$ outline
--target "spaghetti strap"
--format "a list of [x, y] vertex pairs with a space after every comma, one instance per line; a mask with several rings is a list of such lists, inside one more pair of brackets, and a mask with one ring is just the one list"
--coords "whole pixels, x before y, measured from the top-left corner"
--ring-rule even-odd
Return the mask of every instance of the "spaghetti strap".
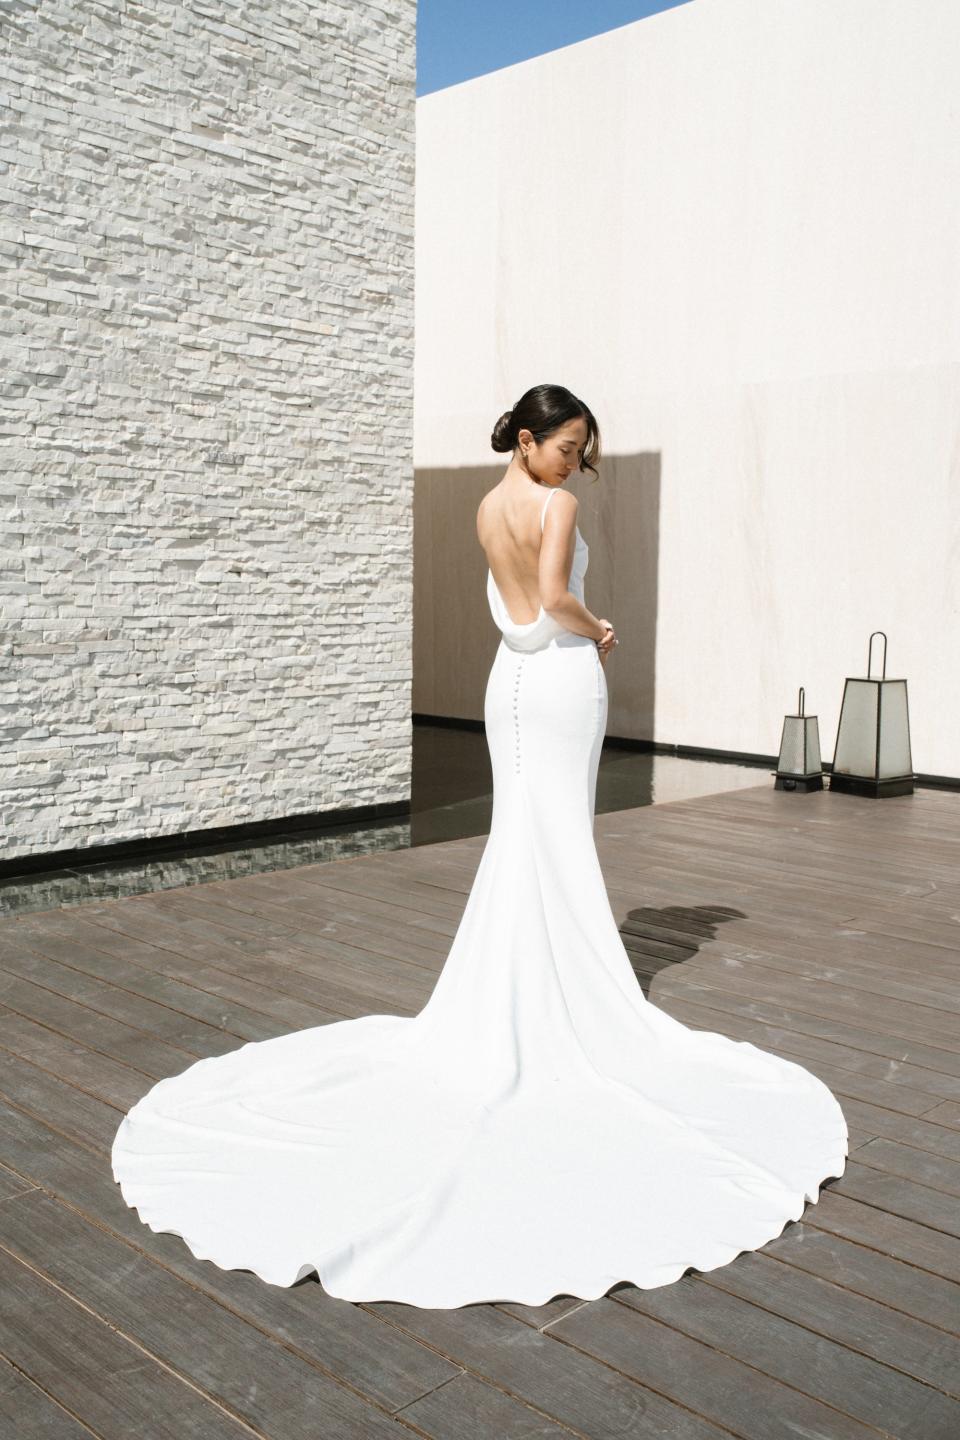
[[551, 489], [550, 493], [545, 501], [541, 511], [541, 532], [543, 532], [546, 509], [557, 490]]

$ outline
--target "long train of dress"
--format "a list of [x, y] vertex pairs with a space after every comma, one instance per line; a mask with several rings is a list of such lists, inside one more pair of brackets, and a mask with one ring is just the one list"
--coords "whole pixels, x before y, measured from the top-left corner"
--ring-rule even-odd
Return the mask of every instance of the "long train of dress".
[[[513, 623], [489, 572], [488, 601], [502, 635], [485, 691], [485, 722], [495, 790], [491, 828], [457, 932], [427, 1005], [413, 1018], [379, 1014], [321, 1025], [201, 1060], [155, 1085], [122, 1119], [112, 1147], [112, 1170], [124, 1198], [152, 1230], [180, 1235], [195, 1256], [285, 1287], [314, 1272], [331, 1296], [447, 1309], [482, 1300], [543, 1304], [558, 1293], [594, 1299], [622, 1280], [646, 1289], [669, 1284], [691, 1266], [707, 1272], [777, 1236], [845, 1165], [848, 1127], [833, 1093], [806, 1068], [721, 1034], [690, 1030], [644, 997], [631, 968], [606, 893], [593, 836], [596, 777], [607, 716], [607, 680], [594, 642], [565, 630], [544, 611], [524, 626]], [[569, 588], [582, 600], [588, 549], [578, 531]]]

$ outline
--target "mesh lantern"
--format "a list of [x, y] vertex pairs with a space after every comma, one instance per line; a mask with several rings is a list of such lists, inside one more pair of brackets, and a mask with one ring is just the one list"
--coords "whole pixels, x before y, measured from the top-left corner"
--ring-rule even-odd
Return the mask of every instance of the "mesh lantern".
[[824, 789], [817, 716], [806, 716], [804, 712], [805, 689], [800, 686], [797, 715], [788, 714], [784, 718], [775, 784], [775, 789], [806, 792]]
[[[887, 679], [886, 674], [887, 637], [883, 631], [872, 632], [868, 645], [868, 677], [848, 677], [845, 683], [829, 788], [873, 798], [913, 793], [915, 779], [912, 764], [906, 679]], [[883, 669], [880, 677], [872, 677], [872, 641], [877, 634], [883, 637]]]

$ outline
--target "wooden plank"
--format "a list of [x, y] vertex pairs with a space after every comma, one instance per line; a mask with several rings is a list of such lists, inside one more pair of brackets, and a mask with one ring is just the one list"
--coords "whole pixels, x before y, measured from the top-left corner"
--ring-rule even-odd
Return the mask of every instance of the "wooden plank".
[[[389, 966], [356, 949], [346, 959], [333, 956], [323, 961], [301, 953], [294, 962], [290, 954], [278, 947], [247, 936], [231, 936], [228, 931], [195, 918], [178, 922], [169, 914], [151, 916], [147, 927], [153, 939], [185, 957], [197, 957], [214, 964], [219, 971], [261, 984], [276, 993], [303, 999], [340, 1018], [369, 1013], [378, 1005], [392, 1005], [397, 1013], [412, 1013], [421, 1007], [415, 996], [428, 990], [432, 982], [421, 980], [421, 972], [406, 965], [388, 974]], [[127, 911], [119, 922], [102, 916], [99, 923], [111, 923], [126, 929], [130, 924]], [[139, 924], [146, 924], [146, 908], [140, 904]]]
[[0, 1360], [0, 1433], [21, 1440], [88, 1440], [94, 1433], [57, 1404], [53, 1399], [5, 1361]]
[[692, 1411], [685, 1399], [679, 1405], [664, 1397], [657, 1385], [643, 1385], [625, 1373], [557, 1341], [551, 1333], [528, 1326], [492, 1305], [470, 1306], [457, 1310], [429, 1310], [383, 1302], [366, 1307], [410, 1335], [417, 1337], [467, 1370], [475, 1378], [504, 1390], [557, 1423], [595, 1440], [665, 1440], [719, 1440], [727, 1433]]
[[[732, 851], [735, 836], [709, 843], [721, 859], [708, 860], [702, 852], [691, 858], [690, 847], [696, 837], [687, 835], [682, 843], [672, 843], [660, 833], [648, 853], [641, 847], [634, 860], [638, 871], [642, 873], [645, 891], [666, 884], [675, 900], [702, 894], [704, 890], [724, 895], [723, 903], [751, 914], [772, 914], [785, 898], [797, 906], [816, 908], [821, 915], [848, 915], [852, 903], [890, 898], [891, 893], [904, 898], [919, 898], [929, 893], [927, 884], [893, 884], [878, 877], [873, 883], [853, 882], [840, 872], [824, 872], [812, 877], [773, 868], [762, 854], [753, 858]], [[609, 863], [601, 855], [601, 865], [605, 874]]]
[[227, 911], [238, 910], [244, 913], [269, 916], [287, 914], [297, 926], [295, 936], [298, 947], [308, 949], [318, 931], [335, 939], [351, 940], [377, 953], [382, 947], [397, 959], [420, 965], [434, 973], [438, 970], [449, 948], [449, 933], [414, 931], [413, 927], [398, 928], [394, 914], [384, 915], [381, 908], [371, 907], [366, 898], [345, 896], [343, 892], [331, 896], [313, 886], [308, 896], [295, 893], [281, 901], [276, 897], [271, 898], [260, 891], [253, 893], [245, 883], [230, 881], [208, 886], [221, 908]]
[[[796, 952], [800, 949], [785, 939], [776, 951], [764, 949], [751, 935], [751, 943], [735, 942], [728, 936], [715, 936], [701, 943], [693, 953], [683, 957], [686, 963], [748, 978], [755, 972], [758, 978], [771, 983], [778, 980], [803, 983], [803, 989], [820, 990], [829, 1002], [837, 988], [857, 999], [862, 995], [901, 1001], [920, 1008], [934, 1008], [946, 1018], [960, 1015], [956, 991], [960, 968], [944, 963], [921, 972], [913, 967], [906, 974], [903, 967], [881, 966], [868, 967], [846, 957], [844, 939], [834, 931], [815, 936], [820, 958], [814, 959]], [[651, 944], [651, 953], [658, 954], [657, 948]]]
[[114, 1020], [84, 1005], [65, 999], [49, 990], [0, 971], [0, 996], [4, 1009], [45, 1027], [69, 1039], [84, 1044], [90, 1049], [158, 1079], [183, 1069], [196, 1057], [186, 1048], [169, 1044], [135, 1027]]
[[887, 1211], [876, 1205], [838, 1193], [835, 1182], [830, 1188], [822, 1190], [817, 1205], [806, 1209], [802, 1223], [852, 1241], [960, 1284], [960, 1240], [914, 1219]]
[[[795, 912], [771, 917], [753, 916], [725, 921], [714, 937], [720, 944], [729, 943], [732, 953], [746, 952], [745, 959], [755, 949], [772, 960], [782, 958], [789, 964], [796, 962], [834, 966], [837, 960], [857, 976], [879, 975], [902, 981], [922, 975], [925, 982], [946, 990], [955, 979], [960, 965], [955, 936], [952, 948], [919, 936], [909, 939], [863, 929], [860, 920], [845, 916], [842, 921]], [[908, 902], [900, 901], [898, 907], [902, 912]]]
[[[904, 906], [902, 902], [880, 901], [864, 908], [847, 922], [854, 940], [880, 948], [902, 941], [909, 942], [912, 954], [919, 950], [941, 948], [948, 961], [957, 955], [958, 943], [955, 920], [951, 919], [949, 912], [956, 909], [953, 905], [945, 907], [948, 913], [939, 915], [934, 897], [929, 897], [916, 909]], [[901, 953], [895, 949], [892, 953]]]
[[348, 1440], [367, 1440], [395, 1434], [394, 1422], [381, 1410], [273, 1337], [262, 1332], [207, 1295], [48, 1196], [33, 1192], [2, 1207], [4, 1245], [9, 1254], [180, 1376], [209, 1399], [272, 1440], [316, 1440], [319, 1414], [327, 1433]]
[[[757, 1308], [796, 1323], [814, 1335], [820, 1335], [879, 1362], [888, 1371], [911, 1376], [956, 1401], [960, 1399], [960, 1308], [954, 1308], [947, 1330], [908, 1316], [901, 1309], [852, 1291], [839, 1282], [796, 1269], [765, 1250], [739, 1256], [735, 1262], [697, 1278]], [[889, 1378], [882, 1374], [878, 1381], [881, 1388]], [[630, 1296], [616, 1296], [630, 1304]], [[950, 1288], [956, 1301], [957, 1285]]]
[[[631, 1287], [617, 1291], [616, 1301], [685, 1336], [751, 1366], [838, 1413], [897, 1436], [899, 1440], [946, 1440], [960, 1429], [960, 1404], [953, 1394], [943, 1394], [959, 1347], [941, 1332], [813, 1277], [804, 1277], [759, 1255], [746, 1255], [706, 1276], [688, 1275], [675, 1284], [646, 1291]], [[588, 1329], [596, 1346], [603, 1327], [585, 1318], [577, 1333]], [[790, 1404], [790, 1421], [799, 1423], [804, 1408]], [[826, 1317], [816, 1314], [817, 1298], [830, 1307]], [[940, 1352], [924, 1358], [924, 1344]]]
[[[815, 1226], [816, 1211], [809, 1211], [809, 1219], [790, 1226], [784, 1234], [767, 1243], [762, 1252], [764, 1256], [829, 1281], [852, 1293], [878, 1301], [893, 1310], [955, 1335], [960, 1325], [960, 1284], [843, 1237]], [[734, 1267], [725, 1267], [724, 1271], [710, 1272], [705, 1278], [712, 1283], [726, 1283], [727, 1274], [735, 1282]]]
[[960, 1132], [934, 1119], [940, 1107], [920, 1118], [906, 1117], [860, 1101], [846, 1100], [843, 1106], [848, 1123], [853, 1122], [866, 1129], [874, 1136], [885, 1136], [931, 1154], [960, 1161]]
[[[901, 1084], [935, 1097], [941, 1094], [954, 1091], [960, 1083], [960, 1054], [910, 1043], [898, 1045], [894, 1037], [877, 1036], [866, 1041], [867, 1048], [862, 1049], [853, 1043], [841, 1044], [803, 1035], [800, 1031], [789, 1032], [789, 1042], [793, 1051], [820, 1058], [836, 1067], [893, 1084]], [[758, 1025], [758, 1033], [768, 1033], [770, 1039], [779, 1038], [777, 1028]]]
[[194, 1054], [224, 1054], [243, 1043], [242, 1037], [193, 1019], [170, 1007], [35, 952], [9, 947], [0, 956], [0, 976], [9, 975], [51, 991], [56, 995], [83, 1005], [99, 1014], [122, 1022]]
[[34, 1188], [33, 1182], [0, 1165], [0, 1204], [15, 1196], [18, 1196]]
[[395, 909], [375, 897], [342, 891], [333, 891], [319, 884], [303, 887], [293, 884], [295, 877], [268, 877], [278, 882], [268, 887], [260, 886], [255, 892], [241, 882], [225, 881], [209, 887], [217, 904], [226, 910], [239, 909], [249, 913], [272, 915], [286, 914], [296, 922], [298, 934], [303, 944], [317, 931], [348, 934], [360, 932], [401, 947], [396, 957], [434, 969], [445, 953], [456, 922], [449, 918], [428, 929], [416, 924], [417, 916], [411, 913], [408, 925], [397, 926]]
[[[403, 879], [395, 878], [386, 871], [382, 856], [376, 853], [318, 866], [303, 866], [296, 873], [297, 893], [309, 895], [314, 885], [320, 885], [325, 892], [342, 893], [348, 897], [369, 897], [390, 905], [399, 912], [409, 911], [413, 920], [428, 914], [445, 923], [456, 923], [459, 901], [451, 898], [422, 879], [417, 866]], [[185, 918], [195, 906], [195, 897], [191, 897], [188, 888], [135, 897], [155, 910], [170, 904]], [[276, 875], [272, 878], [274, 887], [281, 883]], [[290, 872], [282, 872], [288, 883]], [[417, 855], [417, 851], [406, 851], [407, 855]], [[197, 918], [202, 918], [197, 909]]]
[[960, 1051], [960, 1019], [940, 1012], [936, 1006], [902, 1001], [892, 1004], [883, 998], [871, 999], [862, 995], [848, 999], [842, 995], [840, 986], [833, 986], [826, 994], [821, 986], [804, 982], [802, 978], [783, 977], [757, 967], [748, 975], [726, 971], [715, 965], [686, 964], [672, 971], [672, 979], [682, 969], [686, 982], [720, 989], [726, 994], [744, 995], [755, 1001], [784, 1004], [817, 1017], [835, 1017], [868, 1030], [873, 1029], [937, 1045], [949, 1050]]
[[[922, 1116], [937, 1103], [936, 1089], [940, 1087], [935, 1073], [921, 1068], [889, 1066], [887, 1075], [883, 1076], [883, 1063], [878, 1059], [874, 1064], [868, 1056], [860, 1057], [850, 1050], [838, 1056], [836, 1063], [829, 1063], [821, 1059], [818, 1051], [801, 1037], [789, 1033], [781, 1042], [771, 1044], [762, 1027], [749, 1037], [761, 1048], [770, 1049], [816, 1074], [835, 1090], [838, 1099], [844, 1104], [855, 1099], [867, 1106], [886, 1106], [893, 1111], [902, 1110], [911, 1115]], [[929, 1083], [930, 1089], [921, 1089], [922, 1082]]]
[[858, 1130], [854, 1127], [848, 1125], [848, 1149], [851, 1154], [859, 1150], [860, 1147], [869, 1143], [875, 1137], [869, 1133]]
[[[339, 904], [359, 908], [371, 918], [407, 933], [416, 944], [430, 945], [447, 941], [456, 922], [449, 914], [439, 916], [406, 908], [399, 917], [394, 899], [382, 896], [370, 885], [362, 891], [339, 889], [328, 882], [321, 872], [315, 872], [307, 884], [299, 871], [258, 877], [258, 884], [253, 893], [257, 896], [266, 894], [282, 905], [292, 896], [296, 903], [318, 903], [336, 908]], [[421, 851], [409, 852], [419, 857]]]
[[0, 1049], [63, 1077], [90, 1095], [116, 1105], [124, 1110], [130, 1108], [154, 1083], [151, 1077], [122, 1063], [116, 1062], [41, 1025], [6, 1011], [0, 1005]]
[[121, 1108], [82, 1091], [45, 1069], [7, 1051], [0, 1051], [0, 1093], [17, 1106], [43, 1121], [55, 1124], [58, 1131], [85, 1145], [109, 1153], [113, 1139], [124, 1113]]
[[[717, 939], [764, 952], [817, 965], [838, 956], [859, 975], [873, 974], [903, 981], [919, 974], [933, 985], [944, 986], [957, 970], [956, 932], [951, 946], [946, 944], [946, 926], [936, 919], [930, 919], [930, 940], [918, 926], [910, 937], [866, 929], [864, 918], [847, 913], [836, 917], [791, 913], [780, 916], [780, 927], [775, 914], [726, 923]], [[921, 909], [930, 917], [930, 897], [924, 895], [923, 900], [894, 900], [901, 917]], [[874, 900], [866, 914], [882, 909]]]
[[557, 1425], [542, 1413], [502, 1391], [467, 1374], [461, 1374], [399, 1412], [402, 1418], [416, 1426], [417, 1432], [434, 1440], [496, 1440], [567, 1440], [579, 1436], [587, 1440], [584, 1432]]
[[0, 1249], [0, 1286], [7, 1300], [0, 1310], [0, 1353], [50, 1398], [52, 1404], [74, 1414], [102, 1440], [250, 1440], [250, 1429], [150, 1356], [4, 1251]]
[[[761, 958], [765, 964], [790, 971], [796, 965], [828, 965], [838, 977], [849, 967], [851, 975], [862, 981], [874, 974], [894, 981], [915, 983], [922, 976], [924, 993], [928, 984], [932, 993], [949, 993], [960, 973], [956, 952], [928, 944], [888, 940], [884, 935], [869, 936], [869, 946], [876, 954], [865, 954], [862, 934], [837, 920], [826, 923], [795, 915], [786, 897], [769, 920], [752, 912], [748, 917], [719, 921], [707, 935], [700, 935], [689, 924], [685, 935], [677, 927], [673, 933], [666, 931], [676, 912], [671, 895], [665, 891], [660, 909], [655, 909], [648, 894], [644, 906], [636, 905], [636, 891], [607, 884], [612, 909], [627, 943], [633, 942], [634, 948], [670, 958], [672, 944], [680, 960], [708, 945], [718, 954], [747, 963], [753, 958]], [[796, 935], [798, 924], [803, 926], [802, 936]]]
[[[631, 837], [631, 870], [642, 875], [646, 893], [667, 884], [675, 901], [707, 890], [723, 893], [723, 904], [757, 915], [771, 915], [785, 897], [823, 918], [850, 915], [852, 906], [891, 900], [916, 901], [928, 897], [935, 889], [934, 883], [924, 878], [913, 883], [903, 880], [903, 867], [899, 865], [885, 876], [877, 869], [869, 880], [847, 874], [842, 863], [831, 866], [829, 860], [817, 871], [777, 865], [764, 847], [751, 854], [737, 832], [711, 837], [701, 835], [686, 821], [683, 836], [672, 840], [658, 816], [649, 826], [657, 826], [654, 840], [649, 832]], [[606, 845], [600, 855], [602, 869], [614, 885], [626, 878], [615, 855], [612, 860]]]
[[819, 836], [824, 871], [814, 876], [780, 864], [771, 852], [777, 843], [776, 833], [758, 834], [755, 844], [744, 830], [731, 829], [707, 835], [685, 816], [671, 829], [665, 813], [669, 807], [653, 807], [635, 823], [621, 824], [607, 835], [594, 828], [605, 880], [615, 890], [637, 887], [639, 877], [645, 904], [659, 905], [665, 888], [672, 904], [696, 909], [704, 905], [718, 908], [717, 924], [755, 917], [765, 922], [774, 918], [785, 897], [797, 901], [786, 906], [793, 918], [788, 934], [802, 933], [808, 923], [839, 922], [867, 906], [896, 903], [909, 906], [927, 902], [937, 887], [924, 876], [910, 884], [910, 871], [902, 866], [878, 885], [875, 870], [866, 884], [847, 871], [844, 858], [833, 853], [828, 837]]
[[960, 1197], [960, 1162], [929, 1154], [912, 1146], [901, 1144], [891, 1139], [875, 1138], [859, 1152], [858, 1161], [887, 1175], [915, 1182], [946, 1194]]
[[[120, 955], [146, 970], [196, 992], [197, 1002], [207, 1013], [220, 1014], [235, 1032], [249, 1039], [267, 1038], [297, 1026], [300, 1017], [317, 1024], [342, 1017], [301, 997], [294, 999], [275, 993], [267, 984], [241, 979], [229, 970], [218, 968], [196, 953], [195, 945], [183, 953], [158, 944], [157, 927], [128, 910], [108, 909], [92, 918], [91, 907], [84, 907], [83, 915], [44, 914], [38, 928], [31, 927], [31, 947], [57, 958], [76, 955], [76, 941], [82, 942], [82, 951], [93, 957], [100, 953], [106, 958]], [[268, 1027], [265, 1017], [275, 1017], [280, 1026]]]
[[[719, 1030], [733, 1038], [750, 1040], [759, 1047], [809, 1067], [820, 1062], [832, 1067], [831, 1073], [850, 1071], [850, 1086], [857, 1084], [854, 1077], [862, 1075], [885, 1084], [903, 1085], [915, 1095], [927, 1096], [935, 1107], [937, 1088], [943, 1088], [939, 1072], [904, 1060], [889, 1060], [885, 1054], [857, 1050], [852, 1043], [845, 1045], [790, 1029], [760, 1022], [746, 1022], [726, 1013], [711, 1012], [708, 1007], [671, 998], [668, 1008], [670, 1013], [685, 1023], [699, 1028]], [[902, 1124], [902, 1136], [926, 1134], [927, 1142], [920, 1145], [934, 1153], [951, 1154], [951, 1137], [946, 1127], [927, 1126], [925, 1132], [921, 1120], [904, 1120], [891, 1113], [888, 1124]], [[846, 1092], [840, 1097], [849, 1122], [852, 1113], [859, 1113], [864, 1123], [884, 1125], [879, 1115], [883, 1107], [864, 1099], [856, 1099]], [[884, 1041], [881, 1049], [895, 1048], [895, 1041]], [[950, 1055], [947, 1062], [952, 1064], [957, 1057]], [[930, 1111], [923, 1109], [918, 1113], [927, 1115]], [[880, 1129], [872, 1133], [887, 1133]]]
[[[882, 1367], [872, 1392], [880, 1406], [886, 1384], [893, 1382], [898, 1404], [902, 1389], [895, 1374], [907, 1375], [957, 1402], [960, 1396], [960, 1286], [941, 1285], [940, 1298], [953, 1301], [946, 1329], [907, 1315], [902, 1309], [850, 1289], [842, 1268], [836, 1271], [833, 1279], [792, 1268], [788, 1263], [789, 1246], [772, 1252], [765, 1250], [739, 1256], [736, 1262], [700, 1277], [704, 1282], [759, 1309], [802, 1326], [809, 1335], [805, 1343], [814, 1345], [810, 1337], [821, 1335], [879, 1363]], [[922, 1306], [927, 1302], [920, 1292], [920, 1272], [904, 1277], [902, 1264], [893, 1269], [888, 1259], [882, 1272], [874, 1260], [873, 1273], [881, 1286], [895, 1279]], [[858, 1247], [835, 1240], [830, 1249], [841, 1265]], [[618, 1300], [633, 1304], [633, 1293], [618, 1293]], [[889, 1411], [886, 1418], [893, 1420], [896, 1411]], [[906, 1416], [900, 1426], [911, 1423]]]
[[[607, 1297], [558, 1321], [551, 1329], [571, 1347], [689, 1407], [745, 1440], [795, 1440], [798, 1434], [836, 1440], [876, 1440], [876, 1430], [851, 1415], [846, 1401], [842, 1411], [758, 1369], [756, 1351], [744, 1362], [717, 1348], [716, 1344], [687, 1335], [675, 1326]], [[763, 1344], [763, 1324], [751, 1324], [747, 1306], [742, 1306], [737, 1318], [746, 1326], [763, 1363], [775, 1365]], [[683, 1295], [690, 1311], [688, 1276], [667, 1287], [639, 1293], [650, 1298]], [[763, 1316], [772, 1333], [790, 1336], [791, 1343], [801, 1339], [800, 1327], [778, 1326], [774, 1317]], [[706, 1286], [700, 1286], [707, 1309], [712, 1295]], [[734, 1345], [740, 1337], [724, 1337], [726, 1345]], [[718, 1338], [715, 1327], [711, 1327], [714, 1343]]]
[[97, 949], [84, 944], [73, 935], [66, 937], [46, 932], [41, 925], [24, 934], [24, 946], [12, 947], [9, 941], [0, 941], [0, 962], [6, 967], [11, 949], [50, 959], [83, 975], [95, 978], [137, 996], [141, 996], [192, 1020], [202, 1029], [227, 1032], [239, 1042], [270, 1038], [285, 1031], [284, 1024], [242, 1006], [226, 1004], [221, 997], [210, 995], [193, 985], [170, 977], [157, 970], [112, 952], [106, 947], [114, 937], [101, 929], [98, 938], [104, 947]]
[[953, 1196], [912, 1181], [884, 1173], [849, 1159], [843, 1175], [830, 1186], [837, 1194], [856, 1199], [903, 1218], [914, 1220], [928, 1227], [956, 1237], [960, 1237], [960, 1207]]
[[[70, 989], [85, 997], [85, 1003], [98, 1009], [128, 1015], [130, 1022], [164, 1035], [183, 1046], [200, 1047], [207, 1053], [222, 1053], [239, 1046], [242, 1037], [225, 1035], [218, 1029], [210, 1039], [201, 1027], [171, 1011], [168, 1020], [163, 1020], [163, 1009], [124, 997], [114, 998], [109, 990], [95, 989], [100, 982], [78, 979], [72, 983], [62, 975], [44, 975], [39, 954], [34, 962], [18, 958], [14, 961], [3, 960], [3, 966], [18, 973], [33, 970], [39, 983], [57, 987], [60, 993]], [[310, 956], [291, 948], [288, 954], [269, 957], [274, 981], [287, 986], [309, 980], [312, 975], [324, 979], [332, 990], [338, 983], [352, 993], [369, 990], [378, 995], [386, 988], [408, 990], [408, 974], [404, 971], [398, 971], [399, 985], [393, 986], [388, 962], [358, 950], [347, 960]], [[283, 1034], [282, 1026], [262, 1024], [259, 1029]], [[432, 986], [436, 977], [430, 974], [426, 983]], [[227, 963], [235, 966], [237, 960], [231, 959]]]
[[0, 1103], [0, 1123], [9, 1165], [35, 1181], [48, 1195], [127, 1246], [135, 1260], [139, 1255], [224, 1307], [386, 1411], [397, 1411], [458, 1373], [459, 1368], [358, 1306], [328, 1296], [314, 1280], [285, 1288], [267, 1285], [249, 1271], [226, 1271], [194, 1257], [178, 1236], [153, 1232], [124, 1201], [112, 1177], [107, 1156], [85, 1148], [53, 1132], [36, 1117]]
[[770, 1044], [781, 1043], [794, 1053], [820, 1059], [855, 1073], [862, 1067], [868, 1075], [877, 1060], [881, 1068], [877, 1073], [892, 1084], [903, 1083], [922, 1096], [932, 1093], [917, 1086], [910, 1087], [908, 1066], [915, 1065], [922, 1071], [945, 1072], [957, 1063], [958, 1056], [935, 1047], [843, 1023], [783, 1008], [749, 1002], [694, 982], [690, 986], [680, 985], [672, 993], [668, 984], [658, 985], [655, 1002], [674, 1012], [690, 1013], [709, 1023], [712, 1013], [714, 1027], [753, 1038], [763, 1035]]
[[939, 1104], [925, 1115], [925, 1119], [938, 1125], [960, 1131], [960, 1104], [952, 1102], [946, 1102]]
[[[854, 1099], [909, 1116], [923, 1116], [936, 1101], [930, 1094], [891, 1080], [873, 1080], [863, 1076], [856, 1071], [827, 1064], [807, 1054], [807, 1045], [792, 1043], [792, 1036], [787, 1032], [779, 1043], [771, 1045], [756, 1027], [751, 1030], [727, 1022], [724, 1011], [718, 1011], [717, 1020], [711, 1028], [723, 1034], [752, 1041], [763, 1050], [769, 1050], [804, 1067], [826, 1084], [842, 1104]], [[662, 985], [652, 997], [654, 1004], [681, 1019], [689, 998], [693, 995], [702, 1018], [702, 992], [693, 986], [679, 984], [669, 989]], [[748, 1013], [751, 1007], [737, 1007], [737, 1015], [742, 1009]]]
[[[846, 991], [934, 1005], [945, 1014], [960, 1014], [960, 996], [956, 993], [960, 969], [952, 960], [945, 960], [923, 969], [890, 964], [886, 952], [884, 962], [867, 963], [863, 957], [850, 955], [843, 937], [836, 934], [836, 926], [829, 930], [818, 927], [806, 947], [782, 937], [779, 942], [771, 935], [768, 945], [756, 932], [757, 927], [751, 924], [750, 945], [735, 941], [727, 934], [716, 935], [694, 958], [696, 962], [749, 973], [753, 966], [814, 982], [830, 995], [832, 986], [839, 985]], [[919, 995], [917, 980], [922, 973], [923, 984]]]
[[[844, 1027], [831, 1020], [741, 996], [731, 995], [727, 991], [678, 976], [664, 976], [662, 971], [650, 998], [669, 1012], [671, 1002], [695, 1001], [698, 1005], [716, 1009], [719, 1013], [716, 1029], [724, 1029], [721, 1016], [729, 1014], [751, 1020], [762, 1020], [809, 1033], [834, 1035], [841, 1034]], [[813, 1070], [832, 1087], [838, 1084], [846, 1095], [891, 1108], [905, 1114], [921, 1115], [936, 1103], [936, 1098], [914, 1087], [860, 1077], [853, 1071], [811, 1062], [806, 1067]]]
[[[252, 939], [244, 934], [243, 952], [278, 961], [301, 973], [330, 975], [353, 984], [368, 978], [383, 985], [386, 980], [394, 981], [399, 989], [417, 991], [434, 982], [439, 968], [439, 961], [424, 964], [409, 960], [397, 960], [387, 932], [377, 933], [370, 947], [363, 943], [363, 938], [352, 934], [346, 940], [327, 934], [321, 925], [313, 934], [295, 930], [281, 941]], [[235, 908], [192, 904], [183, 923], [224, 945], [233, 946], [237, 940], [228, 919], [232, 915], [251, 918]], [[159, 913], [160, 920], [169, 922], [173, 911], [168, 902]]]
[[496, 1302], [499, 1309], [533, 1327], [543, 1331], [551, 1324], [566, 1314], [586, 1303], [578, 1297], [559, 1294], [542, 1306], [531, 1306], [516, 1302]]

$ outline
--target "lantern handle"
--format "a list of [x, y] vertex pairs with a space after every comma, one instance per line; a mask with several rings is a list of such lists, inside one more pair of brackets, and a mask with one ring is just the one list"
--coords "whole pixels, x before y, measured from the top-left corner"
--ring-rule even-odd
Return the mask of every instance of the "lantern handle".
[[798, 717], [804, 717], [804, 696], [805, 694], [804, 687], [801, 686], [799, 690], [798, 711]]
[[879, 630], [872, 633], [868, 645], [868, 668], [867, 679], [872, 678], [871, 674], [872, 662], [872, 643], [874, 636], [879, 635], [883, 636], [883, 668], [881, 678], [885, 680], [887, 641], [887, 637], [885, 633]]

